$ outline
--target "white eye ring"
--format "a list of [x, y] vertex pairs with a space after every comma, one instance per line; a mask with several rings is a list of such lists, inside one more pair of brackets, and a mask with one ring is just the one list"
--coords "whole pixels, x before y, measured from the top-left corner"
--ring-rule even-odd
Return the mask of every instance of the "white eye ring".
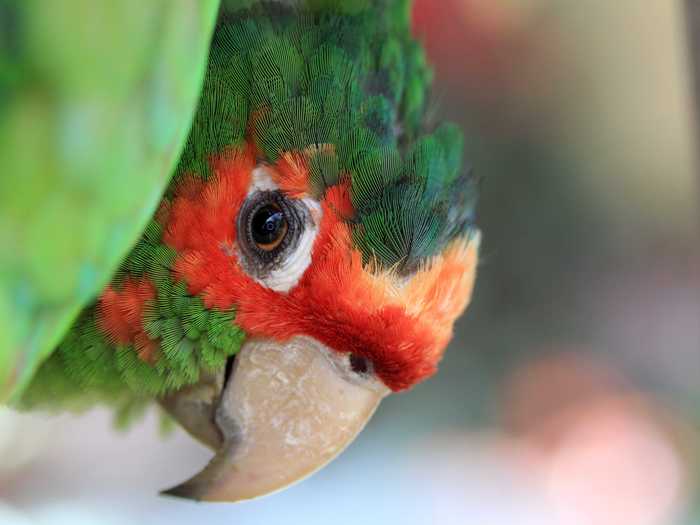
[[[264, 286], [277, 292], [288, 292], [296, 286], [310, 264], [313, 247], [319, 228], [322, 213], [322, 209], [318, 202], [310, 198], [296, 199], [285, 199], [299, 212], [294, 214], [300, 224], [294, 224], [296, 238], [289, 248], [281, 252], [272, 260], [264, 260], [256, 256], [243, 245], [248, 241], [242, 237], [240, 217], [239, 220], [238, 258], [242, 267], [251, 277]], [[252, 182], [247, 195], [248, 201], [263, 193], [279, 192], [279, 187], [275, 184], [270, 167], [261, 163], [252, 171]], [[241, 208], [242, 213], [246, 207], [245, 203]]]

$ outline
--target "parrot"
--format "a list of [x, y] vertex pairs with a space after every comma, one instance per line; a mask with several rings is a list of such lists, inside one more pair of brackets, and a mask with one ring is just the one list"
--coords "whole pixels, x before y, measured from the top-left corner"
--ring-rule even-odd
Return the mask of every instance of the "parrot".
[[361, 431], [385, 396], [408, 389], [434, 374], [453, 333], [453, 324], [470, 302], [476, 274], [480, 236], [476, 223], [477, 180], [463, 164], [464, 136], [455, 123], [430, 121], [429, 114], [432, 73], [421, 43], [411, 33], [411, 0], [300, 0], [295, 2], [231, 0], [222, 3], [214, 28], [200, 98], [182, 154], [152, 218], [103, 290], [78, 316], [13, 405], [23, 409], [79, 410], [101, 403], [112, 407], [126, 419], [155, 404], [214, 454], [203, 470], [163, 494], [202, 501], [241, 501], [278, 491], [316, 472], [343, 451]]

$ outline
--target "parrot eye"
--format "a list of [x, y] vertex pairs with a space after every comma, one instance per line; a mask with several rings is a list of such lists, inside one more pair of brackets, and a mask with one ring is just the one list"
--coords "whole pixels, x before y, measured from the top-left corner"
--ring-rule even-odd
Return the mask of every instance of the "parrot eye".
[[251, 221], [251, 236], [257, 247], [266, 252], [272, 251], [280, 245], [284, 239], [289, 229], [287, 219], [284, 212], [277, 203], [271, 203], [260, 208], [253, 214]]
[[304, 212], [298, 204], [288, 198], [278, 191], [265, 191], [253, 193], [244, 204], [239, 215], [239, 243], [245, 255], [259, 268], [266, 266], [273, 266], [281, 261], [288, 252], [296, 245], [304, 226]]
[[258, 179], [241, 207], [237, 220], [237, 245], [240, 265], [248, 274], [261, 284], [276, 291], [287, 291], [294, 286], [310, 263], [312, 246], [319, 226], [312, 216], [311, 209], [315, 209], [318, 216], [318, 204], [308, 199], [294, 199], [287, 196], [273, 185], [262, 174], [258, 174]]

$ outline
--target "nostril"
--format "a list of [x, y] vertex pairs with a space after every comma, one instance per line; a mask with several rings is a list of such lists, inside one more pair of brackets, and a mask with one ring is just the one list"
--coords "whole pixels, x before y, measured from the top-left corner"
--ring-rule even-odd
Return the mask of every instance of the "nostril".
[[349, 357], [349, 361], [351, 369], [354, 372], [361, 375], [364, 375], [370, 372], [372, 367], [371, 362], [366, 358], [353, 353], [351, 353]]

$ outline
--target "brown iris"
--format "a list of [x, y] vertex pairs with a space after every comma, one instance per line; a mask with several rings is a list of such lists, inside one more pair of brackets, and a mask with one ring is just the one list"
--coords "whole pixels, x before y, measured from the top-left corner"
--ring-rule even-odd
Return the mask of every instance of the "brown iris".
[[284, 211], [275, 203], [270, 203], [256, 210], [252, 218], [251, 225], [251, 232], [252, 238], [258, 248], [264, 251], [271, 251], [278, 247], [286, 236], [288, 229], [288, 223]]

